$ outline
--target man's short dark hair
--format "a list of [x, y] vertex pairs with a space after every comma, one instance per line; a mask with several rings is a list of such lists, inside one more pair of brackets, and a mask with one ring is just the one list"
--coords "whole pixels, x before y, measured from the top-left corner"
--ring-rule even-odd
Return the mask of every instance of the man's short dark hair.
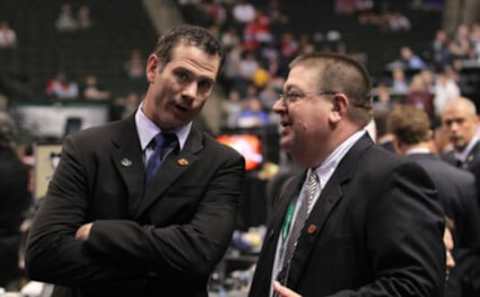
[[290, 69], [300, 64], [314, 67], [318, 67], [318, 80], [319, 92], [341, 92], [348, 96], [351, 106], [349, 110], [349, 115], [354, 121], [364, 125], [368, 123], [372, 116], [372, 111], [371, 84], [369, 74], [364, 66], [354, 59], [346, 55], [331, 53], [320, 53], [316, 52], [299, 56], [290, 63]]
[[398, 140], [400, 142], [407, 145], [414, 145], [429, 140], [431, 135], [429, 116], [424, 111], [413, 106], [407, 106], [397, 106], [390, 114], [388, 120], [388, 129]]
[[201, 27], [189, 25], [182, 25], [173, 28], [159, 38], [155, 47], [154, 52], [163, 64], [164, 65], [170, 62], [172, 58], [172, 51], [178, 44], [182, 43], [200, 48], [209, 55], [218, 55], [223, 62], [224, 55], [224, 51], [218, 40], [207, 30]]

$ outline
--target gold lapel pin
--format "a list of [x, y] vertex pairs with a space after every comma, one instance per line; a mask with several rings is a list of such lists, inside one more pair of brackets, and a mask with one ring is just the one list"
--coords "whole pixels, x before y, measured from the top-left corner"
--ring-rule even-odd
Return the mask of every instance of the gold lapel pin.
[[312, 224], [310, 225], [309, 225], [307, 229], [307, 233], [312, 235], [313, 234], [318, 230], [316, 229], [318, 229], [316, 225]]
[[122, 166], [127, 167], [131, 166], [132, 165], [132, 161], [126, 158], [123, 158], [120, 163], [121, 163]]
[[182, 158], [178, 160], [177, 159], [177, 164], [183, 167], [187, 166], [189, 165], [189, 161], [187, 159], [183, 158]]

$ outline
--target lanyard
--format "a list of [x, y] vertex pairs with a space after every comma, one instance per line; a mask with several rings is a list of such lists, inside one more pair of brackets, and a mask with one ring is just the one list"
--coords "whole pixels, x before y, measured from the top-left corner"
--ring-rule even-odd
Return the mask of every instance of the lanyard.
[[281, 235], [284, 243], [287, 238], [289, 233], [293, 218], [295, 207], [296, 201], [292, 201], [289, 205], [282, 227], [281, 231]]

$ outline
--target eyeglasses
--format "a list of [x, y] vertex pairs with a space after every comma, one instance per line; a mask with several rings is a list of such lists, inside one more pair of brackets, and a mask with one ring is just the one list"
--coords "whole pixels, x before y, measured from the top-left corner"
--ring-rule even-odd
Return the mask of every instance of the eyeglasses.
[[[294, 90], [292, 90], [285, 93], [280, 93], [279, 98], [286, 108], [288, 109], [289, 105], [309, 97], [314, 96], [331, 95], [335, 95], [341, 93], [336, 91], [326, 91], [317, 93], [309, 94]], [[365, 109], [366, 110], [371, 111], [372, 107], [371, 102], [371, 98], [365, 102], [359, 102], [351, 101], [351, 105], [357, 108]]]
[[332, 91], [326, 91], [318, 93], [311, 94], [307, 94], [302, 92], [296, 91], [289, 91], [286, 93], [281, 93], [279, 97], [279, 101], [280, 100], [287, 106], [291, 104], [304, 99], [308, 97], [315, 96], [330, 95], [334, 95], [340, 92]]

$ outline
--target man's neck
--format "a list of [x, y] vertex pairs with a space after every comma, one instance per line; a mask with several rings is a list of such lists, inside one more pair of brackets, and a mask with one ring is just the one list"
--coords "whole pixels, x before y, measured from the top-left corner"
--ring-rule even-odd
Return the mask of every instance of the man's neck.
[[[307, 165], [306, 168], [316, 168], [320, 166], [337, 148], [355, 133], [362, 129], [357, 128], [356, 130], [354, 129], [339, 131], [335, 137], [332, 137], [331, 141], [327, 143], [322, 143], [321, 147], [320, 147], [314, 151], [318, 152], [323, 151], [323, 154], [317, 154], [315, 159], [309, 160], [308, 164], [302, 164], [303, 166]], [[330, 149], [324, 149], [328, 147]]]
[[406, 146], [406, 148], [403, 154], [405, 155], [414, 154], [418, 154], [422, 153], [425, 154], [432, 153], [431, 147], [430, 147], [429, 143], [425, 142], [422, 142], [417, 144]]

